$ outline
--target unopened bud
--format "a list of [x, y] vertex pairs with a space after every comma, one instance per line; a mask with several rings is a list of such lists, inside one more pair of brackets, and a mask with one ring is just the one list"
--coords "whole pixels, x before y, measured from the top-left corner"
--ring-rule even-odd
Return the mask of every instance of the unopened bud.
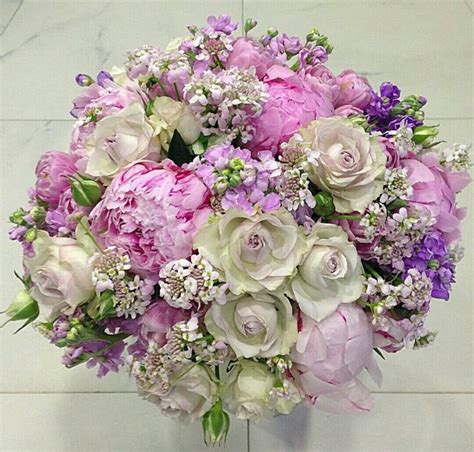
[[11, 214], [9, 218], [10, 222], [19, 225], [23, 225], [25, 222], [24, 217], [26, 214], [25, 210], [23, 208], [19, 208]]
[[246, 34], [257, 26], [257, 22], [255, 19], [249, 18], [245, 21], [244, 29], [245, 33]]
[[222, 408], [222, 401], [218, 400], [208, 412], [203, 415], [202, 424], [204, 436], [204, 441], [207, 446], [214, 446], [217, 444], [225, 444], [230, 425], [230, 420], [229, 416]]
[[437, 135], [438, 133], [438, 126], [419, 126], [414, 129], [414, 133], [412, 137], [413, 142], [417, 144], [430, 144]]
[[46, 212], [45, 208], [38, 206], [34, 206], [29, 212], [29, 214], [33, 219], [36, 223], [42, 223], [44, 220], [46, 216]]
[[268, 27], [267, 33], [270, 38], [273, 38], [277, 36], [279, 32], [275, 28], [271, 27], [269, 29]]
[[22, 289], [15, 297], [12, 301], [9, 307], [3, 312], [10, 318], [2, 326], [11, 321], [26, 320], [34, 320], [39, 314], [39, 310], [37, 302], [31, 297], [27, 289]]
[[319, 216], [324, 218], [332, 215], [335, 211], [335, 207], [333, 201], [332, 194], [325, 192], [318, 192], [315, 196], [316, 205], [313, 210]]
[[101, 188], [99, 184], [93, 180], [87, 179], [80, 177], [70, 178], [71, 190], [74, 201], [81, 206], [93, 206], [99, 202], [101, 195]]
[[78, 85], [82, 87], [86, 87], [91, 85], [95, 82], [94, 81], [89, 75], [80, 73], [76, 75], [75, 80]]
[[30, 228], [24, 235], [24, 239], [28, 242], [32, 242], [35, 240], [36, 240], [38, 232], [36, 228]]

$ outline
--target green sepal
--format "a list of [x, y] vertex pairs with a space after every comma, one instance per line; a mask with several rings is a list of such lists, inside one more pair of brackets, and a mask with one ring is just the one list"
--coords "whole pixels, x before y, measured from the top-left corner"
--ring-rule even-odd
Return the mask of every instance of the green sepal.
[[396, 199], [389, 203], [387, 207], [387, 210], [391, 212], [392, 211], [400, 208], [405, 207], [408, 205], [408, 202], [399, 198], [396, 198]]
[[75, 177], [71, 177], [70, 180], [71, 190], [73, 198], [76, 203], [81, 206], [88, 207], [95, 206], [99, 201], [101, 197], [102, 191], [101, 187], [96, 181], [89, 179], [84, 178], [76, 175]]
[[316, 203], [314, 210], [315, 214], [323, 218], [331, 216], [335, 211], [335, 207], [333, 201], [332, 195], [327, 192], [319, 192], [314, 196]]
[[87, 307], [87, 313], [94, 321], [99, 321], [104, 319], [115, 315], [115, 305], [114, 292], [110, 290], [107, 290], [95, 296], [93, 300], [90, 301]]
[[204, 439], [204, 443], [208, 446], [212, 446], [225, 444], [230, 425], [230, 419], [228, 413], [225, 412], [222, 407], [222, 403], [221, 399], [218, 399], [208, 412], [203, 415], [202, 424]]

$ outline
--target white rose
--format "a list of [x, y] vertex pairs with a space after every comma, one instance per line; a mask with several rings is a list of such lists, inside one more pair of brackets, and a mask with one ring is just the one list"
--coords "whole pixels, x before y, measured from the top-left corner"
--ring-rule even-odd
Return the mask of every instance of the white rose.
[[154, 102], [150, 121], [154, 128], [154, 136], [158, 136], [161, 146], [167, 151], [175, 130], [177, 130], [186, 144], [193, 144], [198, 138], [201, 131], [201, 122], [197, 120], [191, 111], [188, 105], [174, 100], [172, 98], [163, 96], [164, 97], [157, 97]]
[[210, 377], [206, 369], [200, 365], [190, 364], [181, 368], [171, 377], [171, 384], [169, 388], [165, 393], [151, 399], [158, 404], [164, 414], [168, 416], [181, 418], [182, 420], [193, 421], [203, 416], [213, 405], [217, 399], [217, 385]]
[[278, 392], [275, 386], [278, 384], [276, 375], [270, 371], [266, 365], [261, 363], [249, 360], [240, 360], [229, 375], [228, 380], [222, 393], [222, 399], [227, 405], [230, 411], [234, 412], [238, 419], [249, 419], [257, 421], [266, 417], [272, 417], [276, 412], [284, 414], [289, 414], [297, 404], [302, 400], [299, 392], [295, 385], [289, 380], [285, 380], [283, 384], [286, 388], [284, 396], [277, 396], [271, 392]]
[[237, 295], [246, 292], [257, 292], [263, 290], [273, 291], [283, 284], [294, 271], [306, 249], [303, 231], [296, 223], [290, 213], [284, 209], [272, 213], [258, 214], [250, 216], [237, 209], [230, 209], [225, 214], [215, 221], [202, 227], [198, 232], [194, 241], [194, 245], [205, 258], [223, 275], [223, 279], [228, 283], [230, 291]]
[[222, 399], [228, 406], [230, 411], [234, 412], [238, 419], [244, 419], [259, 420], [266, 417], [273, 417], [274, 411], [270, 401], [270, 393], [276, 381], [275, 375], [271, 373], [265, 364], [244, 360], [239, 362], [230, 373], [228, 380], [222, 394]]
[[293, 142], [304, 141], [318, 156], [311, 160], [308, 170], [310, 180], [323, 190], [332, 194], [336, 211], [342, 213], [349, 213], [354, 211], [363, 212], [371, 202], [381, 194], [385, 169], [386, 157], [376, 139], [365, 132], [363, 128], [352, 123], [347, 119], [339, 117], [323, 118], [312, 122], [292, 138]]
[[245, 294], [238, 296], [228, 295], [226, 304], [220, 305], [214, 302], [204, 318], [206, 326], [215, 339], [229, 344], [237, 356], [249, 358], [254, 356], [269, 357], [281, 354], [287, 354], [292, 346], [296, 343], [297, 335], [297, 328], [296, 321], [292, 314], [292, 308], [288, 299], [283, 294], [262, 292], [253, 294]]
[[86, 150], [89, 157], [86, 169], [87, 174], [94, 177], [111, 177], [132, 162], [148, 157], [158, 151], [152, 145], [153, 128], [147, 121], [144, 109], [139, 103], [133, 103], [116, 114], [102, 119], [98, 122], [92, 135], [86, 143]]
[[363, 290], [362, 263], [354, 245], [349, 241], [345, 232], [338, 225], [318, 223], [314, 225], [308, 242], [313, 245], [304, 258], [295, 276], [290, 283], [290, 294], [298, 303], [301, 310], [308, 316], [314, 320], [320, 321], [335, 311], [339, 304], [354, 302], [359, 298]]
[[61, 312], [72, 314], [77, 307], [89, 301], [93, 296], [95, 292], [92, 280], [92, 269], [89, 262], [90, 256], [81, 243], [74, 239], [57, 237], [51, 238], [45, 231], [39, 231], [36, 239], [33, 243], [35, 257], [25, 257], [24, 264], [30, 274], [33, 286], [30, 291], [31, 297], [38, 302], [40, 313], [48, 320], [54, 320]]

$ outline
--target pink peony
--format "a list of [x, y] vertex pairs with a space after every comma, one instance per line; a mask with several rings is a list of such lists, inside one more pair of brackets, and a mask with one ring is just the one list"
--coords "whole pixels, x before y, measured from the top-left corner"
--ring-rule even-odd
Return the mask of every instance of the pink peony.
[[383, 151], [387, 158], [386, 167], [389, 169], [398, 168], [400, 165], [400, 155], [394, 143], [385, 137], [378, 137], [379, 144], [380, 144]]
[[335, 114], [336, 116], [340, 116], [347, 117], [353, 115], [359, 115], [364, 114], [362, 110], [351, 105], [344, 105], [337, 108], [336, 107]]
[[340, 89], [334, 104], [335, 108], [350, 105], [356, 108], [363, 110], [367, 107], [371, 99], [371, 94], [373, 90], [366, 78], [358, 74], [352, 70], [346, 70], [337, 76], [336, 81]]
[[332, 71], [323, 64], [317, 64], [315, 65], [302, 68], [298, 72], [303, 79], [312, 86], [313, 90], [321, 92], [333, 103], [334, 103], [339, 93], [340, 89], [336, 81], [336, 78]]
[[293, 134], [313, 120], [322, 117], [332, 116], [334, 112], [331, 101], [327, 98], [325, 94], [314, 86], [306, 82], [289, 68], [275, 65], [268, 69], [263, 81], [268, 85], [270, 96], [264, 107], [261, 115], [253, 120], [252, 124], [255, 129], [254, 136], [248, 147], [253, 151], [254, 155], [263, 150], [270, 150], [273, 154], [277, 153], [280, 144], [288, 141]]
[[415, 324], [408, 319], [396, 320], [387, 316], [383, 316], [383, 322], [379, 322], [379, 325], [375, 328], [374, 335], [374, 347], [376, 347], [390, 353], [394, 353], [403, 349], [406, 345], [405, 339], [409, 336], [411, 332], [417, 328]]
[[360, 411], [367, 411], [371, 405], [371, 399], [367, 389], [355, 378], [365, 368], [369, 368], [377, 380], [382, 380], [373, 358], [373, 336], [372, 329], [363, 310], [357, 305], [352, 303], [340, 305], [334, 313], [320, 322], [314, 321], [302, 314], [299, 333], [296, 346], [291, 355], [293, 363], [292, 371], [298, 384], [306, 395], [306, 400], [322, 409]]
[[251, 67], [255, 68], [258, 79], [262, 80], [269, 67], [277, 63], [269, 52], [264, 48], [262, 44], [250, 38], [237, 38], [233, 44], [233, 48], [226, 61], [226, 68], [236, 67], [240, 69], [247, 69]]
[[140, 327], [140, 335], [144, 340], [148, 342], [152, 341], [157, 343], [159, 346], [163, 346], [166, 342], [166, 334], [172, 326], [179, 322], [189, 319], [190, 313], [182, 309], [178, 309], [170, 306], [163, 300], [159, 300], [149, 306], [144, 314], [140, 319], [139, 323]]
[[190, 256], [192, 252], [192, 240], [198, 228], [205, 223], [212, 210], [209, 206], [210, 193], [203, 183], [190, 171], [177, 166], [170, 160], [165, 160], [159, 164], [151, 161], [143, 161], [132, 164], [116, 176], [105, 192], [103, 200], [95, 207], [91, 214], [91, 227], [100, 242], [105, 246], [114, 245], [125, 250], [130, 256], [132, 270], [140, 275], [156, 280], [161, 266], [169, 261]]
[[470, 175], [465, 172], [447, 172], [440, 164], [437, 154], [432, 151], [422, 156], [420, 160], [412, 159], [405, 159], [401, 161], [401, 166], [408, 170], [408, 178], [413, 187], [413, 194], [410, 199], [412, 205], [416, 207], [426, 208], [436, 220], [434, 227], [442, 233], [445, 240], [448, 244], [452, 243], [459, 239], [461, 235], [461, 220], [465, 217], [466, 213], [465, 209], [457, 208], [456, 203], [456, 193], [460, 191], [470, 183], [471, 179]]
[[72, 175], [76, 172], [75, 159], [72, 155], [57, 151], [50, 151], [42, 155], [36, 166], [35, 172], [37, 177], [36, 186], [36, 196], [46, 203], [53, 209], [57, 207], [60, 197], [64, 191], [70, 187], [68, 177]]

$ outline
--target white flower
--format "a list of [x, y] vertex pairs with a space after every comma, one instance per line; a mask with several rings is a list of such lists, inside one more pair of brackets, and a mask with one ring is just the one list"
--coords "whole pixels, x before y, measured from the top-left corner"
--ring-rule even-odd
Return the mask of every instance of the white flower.
[[46, 320], [54, 320], [61, 312], [72, 314], [77, 307], [89, 301], [95, 293], [92, 281], [92, 266], [90, 262], [90, 256], [79, 241], [73, 239], [60, 237], [51, 238], [45, 231], [39, 231], [36, 239], [33, 243], [35, 257], [25, 257], [24, 264], [30, 274], [33, 285], [30, 292], [32, 298], [36, 300], [39, 306], [40, 312]]
[[335, 311], [340, 303], [348, 303], [356, 301], [363, 291], [362, 263], [354, 245], [349, 241], [345, 232], [337, 225], [319, 223], [314, 225], [309, 240], [311, 248], [304, 258], [295, 276], [290, 283], [290, 294], [298, 303], [301, 310], [312, 319], [320, 321]]
[[213, 304], [205, 316], [205, 323], [208, 330], [217, 341], [222, 341], [229, 344], [237, 356], [249, 358], [254, 356], [267, 357], [289, 353], [290, 348], [295, 344], [297, 335], [296, 321], [292, 314], [292, 308], [288, 299], [283, 294], [258, 292], [254, 294], [245, 294], [238, 296], [228, 296], [226, 305]]
[[141, 159], [155, 157], [153, 154], [159, 149], [154, 149], [151, 142], [153, 129], [147, 121], [144, 109], [139, 103], [133, 103], [116, 114], [104, 118], [98, 121], [94, 132], [86, 144], [86, 150], [89, 157], [86, 169], [87, 174], [94, 177], [111, 177], [130, 163]]
[[215, 221], [202, 227], [195, 236], [194, 245], [199, 251], [212, 265], [216, 269], [224, 275], [223, 279], [229, 286], [230, 291], [237, 295], [246, 292], [257, 292], [263, 290], [274, 290], [281, 286], [294, 271], [306, 249], [303, 231], [297, 224], [289, 212], [283, 208], [273, 213], [257, 214], [250, 216], [237, 209], [229, 209], [225, 214]]
[[363, 212], [371, 202], [381, 194], [385, 169], [386, 158], [376, 139], [367, 134], [364, 129], [343, 118], [335, 117], [331, 118], [323, 118], [312, 122], [291, 139], [289, 145], [295, 146], [294, 140], [302, 140], [310, 145], [311, 149], [320, 152], [315, 161], [309, 161], [308, 170], [310, 180], [323, 190], [332, 194], [336, 211], [342, 213], [349, 213], [354, 211]]
[[230, 411], [234, 412], [238, 419], [244, 419], [259, 420], [266, 417], [272, 417], [277, 412], [288, 414], [301, 399], [298, 392], [292, 383], [288, 382], [288, 397], [284, 399], [280, 397], [275, 398], [274, 394], [277, 381], [275, 374], [271, 373], [266, 365], [250, 360], [241, 360], [234, 368], [230, 374], [227, 382], [222, 394], [222, 399], [228, 406]]
[[201, 133], [201, 122], [195, 118], [188, 105], [174, 100], [168, 97], [164, 96], [162, 97], [157, 97], [154, 102], [150, 122], [154, 128], [153, 135], [158, 137], [161, 145], [167, 151], [173, 135], [176, 129], [186, 144], [191, 144], [195, 142]]
[[151, 385], [147, 388], [153, 392], [147, 392], [140, 388], [141, 395], [147, 399], [157, 404], [165, 415], [172, 417], [177, 417], [186, 421], [193, 421], [201, 417], [210, 409], [217, 399], [217, 385], [210, 377], [208, 371], [202, 366], [191, 363], [178, 366], [175, 372], [170, 375], [169, 382], [165, 383], [158, 378], [156, 385]]

